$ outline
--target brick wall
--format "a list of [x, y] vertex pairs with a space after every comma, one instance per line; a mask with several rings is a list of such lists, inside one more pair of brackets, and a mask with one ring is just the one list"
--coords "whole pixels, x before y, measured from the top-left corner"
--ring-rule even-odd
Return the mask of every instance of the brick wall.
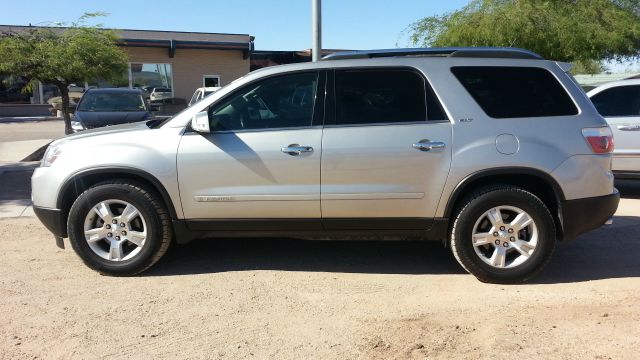
[[174, 93], [176, 98], [182, 98], [189, 101], [195, 89], [203, 86], [203, 75], [220, 75], [221, 84], [225, 85], [249, 72], [250, 63], [249, 59], [243, 59], [242, 51], [220, 50], [177, 49], [174, 58], [169, 58], [167, 48], [126, 47], [130, 62], [159, 63], [168, 63], [172, 65]]

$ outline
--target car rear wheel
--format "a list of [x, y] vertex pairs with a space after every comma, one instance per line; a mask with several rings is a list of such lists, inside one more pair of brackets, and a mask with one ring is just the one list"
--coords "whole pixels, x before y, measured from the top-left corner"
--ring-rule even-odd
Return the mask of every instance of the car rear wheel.
[[79, 196], [71, 207], [68, 222], [68, 229], [71, 245], [87, 266], [104, 274], [121, 276], [138, 274], [149, 268], [159, 260], [167, 250], [172, 238], [170, 218], [164, 205], [156, 194], [140, 184], [124, 181], [114, 181], [99, 184], [88, 189]]
[[451, 233], [450, 243], [453, 254], [462, 267], [482, 281], [496, 283], [517, 283], [526, 281], [539, 273], [549, 260], [555, 247], [555, 225], [549, 209], [537, 196], [523, 189], [512, 186], [496, 186], [477, 191], [465, 199], [456, 216]]

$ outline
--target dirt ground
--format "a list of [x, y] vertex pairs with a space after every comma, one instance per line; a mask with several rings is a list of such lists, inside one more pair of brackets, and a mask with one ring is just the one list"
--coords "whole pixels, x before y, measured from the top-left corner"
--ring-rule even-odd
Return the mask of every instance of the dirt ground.
[[639, 359], [640, 349], [640, 188], [630, 187], [613, 224], [558, 247], [549, 267], [531, 283], [517, 286], [484, 285], [460, 269], [449, 252], [436, 243], [310, 242], [291, 240], [245, 240], [203, 241], [176, 247], [149, 272], [140, 277], [116, 278], [102, 276], [86, 268], [72, 250], [57, 250], [52, 237], [35, 218], [0, 219], [0, 359], [74, 358], [137, 359], [266, 359], [386, 359], [390, 358], [469, 359], [543, 358], [566, 359]]

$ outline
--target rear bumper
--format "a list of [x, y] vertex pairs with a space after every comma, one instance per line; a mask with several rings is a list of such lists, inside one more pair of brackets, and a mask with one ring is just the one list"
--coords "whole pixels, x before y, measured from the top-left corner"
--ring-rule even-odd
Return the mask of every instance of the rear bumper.
[[593, 197], [563, 201], [561, 205], [563, 232], [563, 240], [573, 240], [579, 235], [602, 226], [616, 212], [620, 198], [620, 194], [616, 188], [613, 193], [605, 196]]
[[63, 218], [60, 209], [55, 209], [45, 208], [34, 206], [33, 208], [34, 212], [37, 217], [49, 231], [51, 231], [56, 238], [63, 238], [67, 237], [67, 232], [66, 225]]
[[615, 178], [618, 179], [623, 180], [627, 179], [632, 180], [640, 180], [640, 171], [618, 171], [614, 170], [613, 173]]

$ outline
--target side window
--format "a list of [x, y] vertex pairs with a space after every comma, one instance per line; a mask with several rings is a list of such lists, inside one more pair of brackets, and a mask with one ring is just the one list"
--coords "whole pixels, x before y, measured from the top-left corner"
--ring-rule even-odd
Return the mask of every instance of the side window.
[[640, 85], [634, 86], [621, 86], [608, 89], [601, 92], [593, 96], [591, 99], [594, 105], [600, 114], [607, 117], [640, 116]]
[[578, 110], [570, 97], [555, 77], [547, 69], [531, 67], [510, 67], [475, 66], [471, 67], [453, 67], [451, 70], [464, 87], [488, 116], [495, 118], [543, 117], [576, 115]]
[[318, 74], [314, 72], [286, 75], [268, 79], [246, 86], [221, 103], [209, 109], [210, 128], [214, 131], [263, 129], [276, 128], [303, 127], [312, 125], [313, 113], [318, 81]]
[[445, 120], [446, 116], [433, 92], [425, 82], [424, 78], [414, 71], [388, 69], [390, 70], [355, 70], [335, 71], [336, 125], [343, 125], [406, 122], [413, 122], [431, 120]]

